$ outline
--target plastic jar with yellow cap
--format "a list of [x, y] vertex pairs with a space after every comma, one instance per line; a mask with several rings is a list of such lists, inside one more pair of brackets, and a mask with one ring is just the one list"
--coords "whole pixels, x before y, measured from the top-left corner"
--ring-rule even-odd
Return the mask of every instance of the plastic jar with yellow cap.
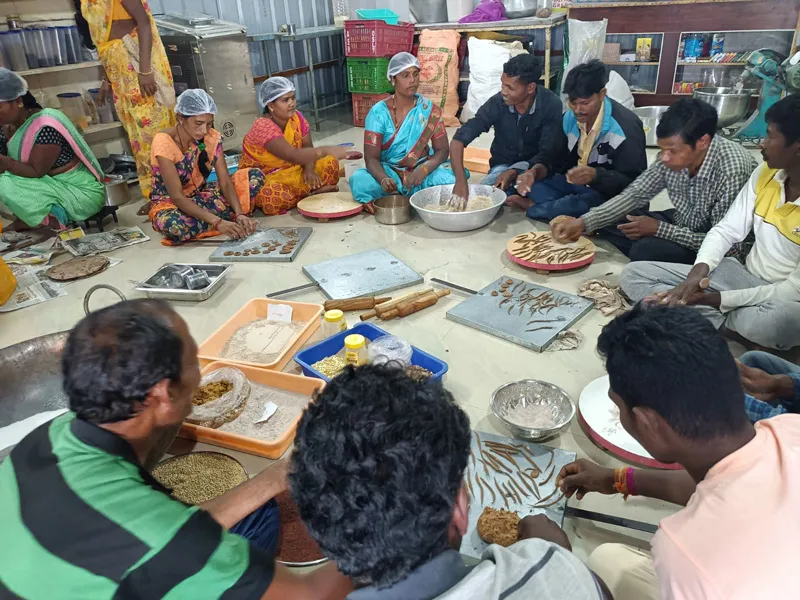
[[327, 338], [337, 334], [348, 329], [348, 325], [344, 315], [343, 311], [337, 309], [325, 311], [323, 319], [323, 335]]
[[345, 360], [348, 365], [359, 366], [363, 365], [367, 362], [368, 354], [367, 355], [366, 339], [363, 335], [357, 334], [350, 334], [345, 339]]

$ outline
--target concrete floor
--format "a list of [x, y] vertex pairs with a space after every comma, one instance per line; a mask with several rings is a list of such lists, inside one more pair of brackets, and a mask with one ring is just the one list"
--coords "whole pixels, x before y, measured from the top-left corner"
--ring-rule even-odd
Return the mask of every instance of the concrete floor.
[[[477, 290], [503, 274], [574, 293], [587, 278], [616, 280], [627, 259], [601, 240], [595, 261], [583, 270], [544, 277], [513, 263], [504, 254], [510, 237], [532, 230], [546, 230], [546, 225], [529, 221], [521, 211], [503, 208], [497, 219], [484, 229], [463, 233], [448, 233], [430, 229], [419, 218], [400, 226], [382, 226], [367, 214], [323, 224], [312, 222], [295, 213], [259, 220], [274, 226], [314, 226], [314, 234], [294, 263], [237, 263], [223, 289], [205, 303], [174, 303], [198, 342], [204, 340], [250, 299], [308, 282], [300, 266], [369, 249], [385, 248], [429, 279], [433, 276]], [[586, 337], [578, 350], [539, 354], [447, 320], [444, 314], [464, 298], [456, 291], [432, 307], [403, 319], [380, 324], [388, 330], [447, 362], [450, 368], [444, 382], [467, 413], [475, 430], [508, 435], [489, 411], [491, 392], [503, 383], [524, 378], [539, 378], [563, 387], [576, 401], [585, 385], [605, 373], [594, 343], [607, 319], [595, 310], [577, 324]], [[139, 226], [152, 238], [149, 242], [110, 253], [124, 262], [95, 277], [71, 284], [68, 295], [24, 310], [0, 315], [0, 348], [47, 333], [70, 329], [83, 315], [82, 300], [88, 288], [101, 283], [115, 286], [131, 299], [135, 283], [151, 275], [159, 265], [169, 262], [206, 262], [214, 246], [188, 245], [176, 248], [163, 247], [146, 218], [136, 216], [138, 201], [119, 210], [120, 226]], [[606, 497], [594, 494], [570, 505], [654, 523], [676, 510], [672, 504], [634, 497], [625, 503], [620, 495]], [[565, 526], [577, 553], [584, 558], [597, 544], [607, 541], [621, 541], [649, 548], [647, 535], [576, 519], [567, 519]], [[575, 419], [567, 432], [547, 443], [610, 467], [626, 464], [594, 445]], [[354, 142], [359, 149], [363, 142], [363, 130], [347, 125], [347, 115], [334, 115], [314, 137], [316, 145]], [[261, 458], [225, 450], [241, 459], [253, 474], [269, 463]], [[309, 291], [284, 297], [289, 300], [323, 303], [322, 292]], [[113, 294], [103, 290], [92, 297], [92, 309], [117, 302]], [[487, 149], [492, 139], [487, 134], [475, 143]], [[346, 317], [351, 324], [359, 318], [353, 312]], [[665, 198], [660, 198], [655, 207], [666, 207]]]

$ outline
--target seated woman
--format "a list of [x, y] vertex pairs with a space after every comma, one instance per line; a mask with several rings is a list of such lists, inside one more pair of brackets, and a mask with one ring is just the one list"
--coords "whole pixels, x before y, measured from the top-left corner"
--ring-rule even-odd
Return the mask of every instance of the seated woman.
[[70, 222], [86, 219], [96, 214], [105, 203], [104, 174], [95, 156], [72, 122], [59, 110], [43, 109], [29, 92], [26, 81], [17, 74], [4, 68], [0, 68], [0, 171], [0, 199], [18, 219], [9, 229], [22, 229], [43, 226], [63, 228]]
[[234, 181], [241, 197], [247, 196], [253, 185], [251, 173], [258, 169], [266, 178], [266, 182], [254, 198], [254, 205], [268, 216], [284, 213], [295, 207], [300, 200], [312, 194], [336, 191], [339, 178], [339, 162], [352, 152], [340, 146], [313, 147], [308, 122], [296, 108], [295, 88], [291, 81], [282, 77], [272, 77], [263, 83], [259, 91], [259, 101], [264, 110], [264, 115], [256, 120], [248, 133], [244, 137], [239, 169], [234, 175]]
[[[152, 180], [151, 206], [149, 217], [155, 230], [165, 236], [164, 245], [173, 245], [196, 239], [224, 234], [234, 239], [246, 237], [257, 229], [257, 223], [247, 216], [252, 212], [251, 195], [245, 195], [243, 202], [238, 197], [222, 152], [221, 134], [211, 126], [217, 110], [215, 102], [203, 89], [190, 89], [182, 93], [175, 106], [177, 125], [155, 134], [151, 148]], [[252, 174], [253, 196], [264, 182], [261, 172]], [[216, 171], [218, 183], [209, 183], [208, 178], [213, 167]]]
[[395, 88], [395, 95], [373, 106], [366, 119], [364, 149], [366, 168], [356, 171], [349, 180], [355, 200], [367, 203], [389, 194], [400, 194], [409, 196], [425, 188], [441, 185], [454, 184], [456, 179], [449, 162], [449, 145], [440, 107], [418, 94], [420, 65], [415, 56], [405, 51], [393, 56], [389, 64], [388, 76]]

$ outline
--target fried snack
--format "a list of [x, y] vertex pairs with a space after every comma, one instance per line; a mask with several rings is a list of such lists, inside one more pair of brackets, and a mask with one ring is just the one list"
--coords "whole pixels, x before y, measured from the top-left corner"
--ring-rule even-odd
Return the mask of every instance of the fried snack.
[[487, 506], [483, 511], [478, 520], [477, 527], [478, 534], [486, 543], [493, 544], [497, 544], [504, 547], [510, 546], [518, 541], [518, 527], [521, 519], [517, 513], [501, 509], [497, 510]]
[[220, 381], [216, 381], [199, 387], [195, 393], [192, 402], [196, 406], [201, 406], [209, 402], [216, 400], [233, 389], [233, 384], [229, 381], [224, 380]]

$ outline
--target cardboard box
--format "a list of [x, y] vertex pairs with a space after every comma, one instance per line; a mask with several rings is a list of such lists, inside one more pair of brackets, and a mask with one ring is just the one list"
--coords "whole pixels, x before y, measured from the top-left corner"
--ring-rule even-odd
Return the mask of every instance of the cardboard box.
[[620, 43], [612, 43], [606, 42], [604, 46], [603, 53], [603, 62], [610, 63], [619, 62], [620, 58], [621, 47]]

